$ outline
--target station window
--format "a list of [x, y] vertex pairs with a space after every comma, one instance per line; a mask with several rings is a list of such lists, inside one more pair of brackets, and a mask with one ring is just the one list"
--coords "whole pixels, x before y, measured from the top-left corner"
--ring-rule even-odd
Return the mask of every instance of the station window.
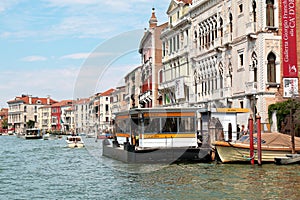
[[176, 133], [177, 131], [177, 118], [165, 118], [167, 119], [162, 119], [162, 132], [165, 133]]

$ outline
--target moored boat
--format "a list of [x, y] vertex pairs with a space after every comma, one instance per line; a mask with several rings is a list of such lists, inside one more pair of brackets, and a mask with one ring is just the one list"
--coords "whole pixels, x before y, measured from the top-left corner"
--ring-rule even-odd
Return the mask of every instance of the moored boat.
[[95, 133], [88, 133], [84, 136], [86, 136], [86, 138], [95, 138], [95, 136], [96, 138]]
[[97, 139], [112, 139], [113, 137], [113, 135], [109, 133], [105, 133], [103, 132], [97, 135]]
[[137, 108], [124, 112], [116, 113], [115, 122], [115, 130], [113, 134], [114, 139], [105, 139], [103, 142], [103, 155], [114, 159], [129, 163], [162, 163], [185, 162], [207, 162], [211, 161], [211, 147], [207, 144], [199, 146], [197, 139], [196, 120], [196, 109], [186, 108], [150, 108]]
[[[249, 162], [250, 158], [250, 139], [248, 135], [245, 135], [235, 142], [219, 141], [215, 141], [214, 145], [221, 162], [225, 163], [232, 162]], [[289, 135], [278, 133], [261, 133], [262, 142], [261, 146], [262, 152], [262, 162], [274, 162], [274, 157], [283, 157], [287, 154], [291, 153], [292, 149], [291, 144], [291, 138]], [[256, 146], [257, 141], [256, 134], [254, 134], [254, 159], [257, 160], [257, 144]], [[295, 138], [296, 151], [300, 151], [300, 138]]]
[[66, 141], [68, 147], [71, 148], [81, 148], [85, 146], [81, 136], [77, 136], [71, 135], [73, 136], [67, 136]]
[[294, 164], [300, 164], [300, 154], [288, 154], [284, 157], [275, 157], [274, 162], [275, 160], [275, 164], [281, 165]]

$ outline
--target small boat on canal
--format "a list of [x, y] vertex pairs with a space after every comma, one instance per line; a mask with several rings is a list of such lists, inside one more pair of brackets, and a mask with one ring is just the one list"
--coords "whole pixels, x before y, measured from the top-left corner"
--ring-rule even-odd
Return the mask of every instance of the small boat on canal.
[[71, 135], [72, 136], [67, 136], [66, 140], [67, 146], [67, 147], [72, 148], [81, 148], [85, 146], [85, 145], [83, 141], [81, 136]]
[[[249, 162], [251, 158], [250, 157], [250, 140], [249, 135], [244, 135], [238, 140], [234, 142], [224, 141], [215, 141], [214, 145], [221, 162], [225, 163], [240, 162]], [[286, 134], [278, 133], [261, 133], [262, 142], [261, 146], [262, 152], [262, 162], [274, 162], [275, 157], [284, 157], [292, 152], [291, 140], [291, 136]], [[256, 134], [254, 134], [254, 159], [257, 160], [257, 141]], [[300, 152], [300, 138], [295, 136], [295, 150]]]
[[107, 133], [103, 132], [97, 135], [97, 139], [112, 139], [113, 137], [114, 136], [110, 133]]
[[26, 129], [26, 133], [23, 135], [21, 135], [21, 138], [28, 140], [29, 139], [42, 139], [42, 136], [40, 130], [35, 128], [30, 128], [32, 129]]

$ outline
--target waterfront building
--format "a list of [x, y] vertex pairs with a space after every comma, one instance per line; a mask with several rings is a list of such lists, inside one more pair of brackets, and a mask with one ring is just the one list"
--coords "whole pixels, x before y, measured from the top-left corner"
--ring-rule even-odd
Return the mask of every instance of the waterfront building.
[[13, 128], [14, 129], [16, 133], [25, 133], [25, 129], [27, 128], [27, 123], [31, 121], [35, 122], [35, 128], [39, 127], [38, 122], [38, 108], [42, 107], [46, 105], [51, 105], [57, 102], [58, 101], [53, 100], [49, 96], [45, 98], [33, 97], [30, 95], [23, 95], [19, 97], [14, 97], [16, 98], [7, 102], [9, 107], [8, 114], [8, 124], [9, 128]]
[[39, 108], [38, 109], [38, 127], [43, 133], [48, 132], [52, 131], [51, 130], [51, 105], [47, 105], [43, 106]]
[[[229, 1], [213, 0], [206, 1], [198, 0], [194, 0], [190, 7], [191, 27], [190, 58], [190, 62], [192, 66], [192, 79], [194, 83], [191, 89], [194, 94], [194, 98], [190, 105], [207, 109], [224, 107], [231, 108], [249, 108], [253, 114], [259, 113], [262, 118], [262, 123], [268, 123], [268, 105], [272, 102], [268, 101], [275, 98], [282, 82], [280, 62], [281, 54], [281, 36], [279, 33], [279, 3], [277, 0], [257, 1], [258, 0], [244, 1], [233, 0]], [[242, 123], [246, 123], [249, 113], [238, 119]]]
[[103, 131], [112, 131], [112, 126], [111, 122], [112, 118], [111, 105], [112, 101], [111, 94], [116, 90], [112, 88], [102, 93], [99, 96], [100, 107], [99, 108], [100, 113], [99, 117], [100, 123], [100, 129]]
[[124, 111], [128, 109], [128, 103], [125, 99], [126, 95], [126, 86], [124, 85], [125, 86], [120, 86], [116, 87], [116, 88], [114, 92], [112, 92], [111, 97], [112, 98], [111, 109], [112, 114], [119, 112]]
[[89, 105], [90, 99], [88, 98], [81, 98], [83, 99], [78, 99], [73, 102], [73, 104], [75, 112], [74, 121], [75, 125], [74, 129], [76, 134], [87, 133], [89, 125], [88, 126], [89, 118]]
[[67, 133], [72, 133], [75, 129], [75, 110], [73, 104], [72, 106], [66, 107], [64, 110], [63, 119], [63, 123], [64, 129], [66, 132]]
[[[125, 100], [127, 103], [127, 110], [131, 108], [135, 108], [140, 107], [141, 104], [139, 102], [140, 91], [141, 84], [140, 79], [141, 81], [141, 66], [138, 66], [131, 71], [124, 77], [125, 83], [125, 94], [126, 92]], [[144, 104], [145, 103], [149, 101], [144, 100]]]
[[63, 100], [59, 102], [52, 105], [51, 106], [51, 130], [53, 131], [57, 131], [66, 133], [66, 132], [70, 131], [69, 127], [70, 125], [66, 123], [67, 116], [66, 110], [71, 108], [73, 103], [73, 101], [71, 100]]
[[1, 134], [4, 130], [2, 129], [6, 129], [9, 127], [2, 127], [6, 125], [4, 124], [8, 122], [7, 119], [8, 121], [8, 108], [2, 108], [0, 111], [0, 132]]
[[158, 20], [155, 15], [155, 11], [153, 7], [151, 17], [149, 21], [149, 28], [145, 30], [144, 36], [142, 38], [140, 43], [139, 52], [141, 55], [142, 66], [141, 67], [141, 84], [140, 89], [139, 102], [134, 103], [136, 104], [139, 103], [141, 108], [147, 108], [156, 107], [162, 105], [161, 97], [158, 94], [158, 72], [161, 68], [162, 64], [162, 43], [160, 39], [160, 35], [162, 30], [166, 27], [168, 23], [160, 24], [162, 25], [157, 25]]
[[100, 130], [100, 94], [102, 93], [97, 93], [95, 94], [89, 98], [89, 114], [88, 129], [88, 133], [92, 133], [99, 132]]
[[162, 46], [162, 62], [163, 66], [159, 72], [159, 85], [158, 89], [162, 99], [163, 106], [168, 107], [189, 107], [189, 101], [194, 99], [191, 97], [190, 99], [190, 89], [192, 85], [190, 78], [191, 65], [189, 60], [189, 52], [190, 38], [191, 20], [189, 16], [189, 7], [193, 2], [190, 0], [172, 0], [168, 7], [167, 14], [169, 19], [168, 26], [163, 30], [161, 34]]

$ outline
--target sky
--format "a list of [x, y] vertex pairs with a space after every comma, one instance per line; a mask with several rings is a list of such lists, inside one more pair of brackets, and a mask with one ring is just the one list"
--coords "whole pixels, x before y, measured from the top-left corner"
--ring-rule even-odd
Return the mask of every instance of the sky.
[[144, 28], [148, 28], [152, 10], [154, 6], [159, 25], [167, 21], [166, 12], [171, 0], [114, 0], [110, 1], [90, 0], [0, 0], [0, 108], [8, 106], [6, 102], [24, 94], [40, 97], [45, 97], [49, 95], [53, 99], [58, 101], [68, 99], [84, 98], [117, 86], [122, 85], [124, 76], [141, 63], [141, 57], [138, 52], [138, 46], [143, 34]]

